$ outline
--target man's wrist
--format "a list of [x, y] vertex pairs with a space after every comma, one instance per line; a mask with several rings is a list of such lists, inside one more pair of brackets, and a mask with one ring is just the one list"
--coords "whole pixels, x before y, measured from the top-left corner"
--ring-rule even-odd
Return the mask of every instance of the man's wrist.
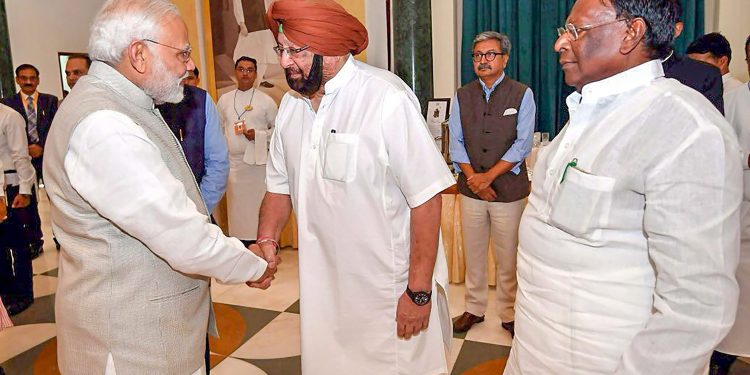
[[280, 251], [281, 248], [279, 242], [274, 239], [270, 237], [259, 237], [256, 241], [257, 245], [262, 247], [264, 245], [270, 246], [274, 246], [274, 250], [276, 255], [278, 255]]

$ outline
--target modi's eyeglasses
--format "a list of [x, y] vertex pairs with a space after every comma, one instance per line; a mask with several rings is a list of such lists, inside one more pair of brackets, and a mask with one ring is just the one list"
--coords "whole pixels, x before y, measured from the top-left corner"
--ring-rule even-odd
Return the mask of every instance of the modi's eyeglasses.
[[142, 39], [142, 41], [150, 42], [155, 44], [173, 49], [178, 51], [177, 55], [183, 63], [187, 63], [190, 60], [192, 51], [191, 45], [186, 48], [180, 48], [161, 43], [150, 39]]

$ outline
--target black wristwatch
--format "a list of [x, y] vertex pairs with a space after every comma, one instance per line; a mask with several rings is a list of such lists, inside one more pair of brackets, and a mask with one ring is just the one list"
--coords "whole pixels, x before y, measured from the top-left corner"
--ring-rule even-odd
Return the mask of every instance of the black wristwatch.
[[431, 291], [419, 291], [415, 292], [411, 290], [407, 284], [406, 292], [407, 296], [418, 306], [423, 306], [429, 303], [431, 299]]

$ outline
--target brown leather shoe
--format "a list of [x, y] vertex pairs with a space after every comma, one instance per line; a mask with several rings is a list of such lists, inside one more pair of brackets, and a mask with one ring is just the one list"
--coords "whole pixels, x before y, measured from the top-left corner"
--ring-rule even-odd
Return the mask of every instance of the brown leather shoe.
[[464, 312], [464, 314], [455, 320], [453, 325], [453, 329], [454, 333], [463, 333], [468, 331], [473, 325], [484, 321], [484, 316], [479, 317], [472, 314], [468, 312]]

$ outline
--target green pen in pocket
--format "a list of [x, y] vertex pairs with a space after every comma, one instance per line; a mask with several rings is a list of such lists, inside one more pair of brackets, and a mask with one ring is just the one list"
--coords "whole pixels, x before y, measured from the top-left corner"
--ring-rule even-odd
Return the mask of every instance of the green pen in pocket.
[[564, 181], [568, 168], [577, 166], [578, 159], [577, 158], [573, 158], [566, 166], [565, 168], [561, 179], [560, 182], [561, 183]]

